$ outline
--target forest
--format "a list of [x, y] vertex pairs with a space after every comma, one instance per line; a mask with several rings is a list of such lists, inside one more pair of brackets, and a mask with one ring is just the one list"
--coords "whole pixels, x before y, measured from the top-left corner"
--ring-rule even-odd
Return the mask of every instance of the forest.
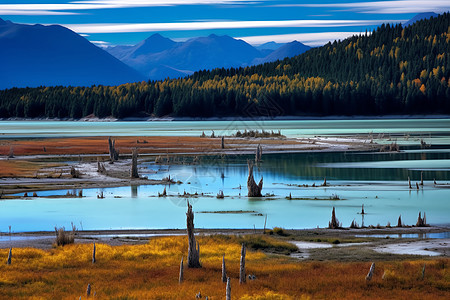
[[208, 70], [199, 71], [185, 78], [133, 83], [115, 86], [14, 88], [0, 91], [0, 118], [18, 117], [23, 118], [80, 118], [91, 114], [101, 118], [112, 116], [120, 119], [143, 114], [159, 117], [166, 116], [180, 117], [271, 116], [387, 115], [394, 114], [450, 114], [450, 13], [445, 13], [435, 18], [419, 21], [407, 27], [397, 24], [384, 24], [373, 31], [315, 48], [295, 57], [251, 67]]

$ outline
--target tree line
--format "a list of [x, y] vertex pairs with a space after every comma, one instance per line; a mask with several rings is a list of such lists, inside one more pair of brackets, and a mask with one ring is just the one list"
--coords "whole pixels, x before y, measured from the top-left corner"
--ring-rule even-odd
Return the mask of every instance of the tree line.
[[186, 78], [132, 83], [116, 86], [15, 88], [0, 91], [0, 118], [23, 117], [79, 118], [92, 114], [101, 118], [109, 116], [124, 118], [144, 112], [159, 117], [168, 115], [198, 117], [249, 115], [250, 106], [252, 116], [265, 115], [268, 109], [275, 109], [277, 115], [368, 115], [391, 114], [450, 114], [450, 13], [445, 13], [435, 18], [419, 21], [410, 26], [384, 24], [372, 32], [362, 34], [340, 41], [331, 42], [321, 47], [312, 49], [301, 55], [283, 60], [250, 67], [199, 71]]

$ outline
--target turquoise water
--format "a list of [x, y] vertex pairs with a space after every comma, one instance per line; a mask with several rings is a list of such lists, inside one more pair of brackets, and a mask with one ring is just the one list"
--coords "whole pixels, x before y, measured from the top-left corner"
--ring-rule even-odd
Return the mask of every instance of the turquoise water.
[[422, 137], [426, 139], [432, 137], [436, 139], [447, 138], [450, 134], [450, 119], [388, 119], [366, 120], [298, 120], [268, 121], [250, 121], [239, 119], [228, 121], [164, 121], [142, 122], [88, 122], [66, 121], [0, 121], [0, 133], [2, 137], [58, 137], [81, 136], [199, 136], [204, 131], [209, 134], [212, 129], [218, 135], [228, 135], [240, 130], [250, 129], [255, 130], [281, 130], [283, 134], [289, 137], [298, 137], [320, 135], [349, 135], [373, 133], [375, 139], [378, 134], [392, 135], [402, 137], [409, 135]]
[[[398, 162], [419, 157], [420, 153], [381, 154], [377, 153], [334, 153], [268, 154], [263, 156], [263, 161], [255, 170], [255, 179], [264, 178], [263, 194], [271, 194], [261, 198], [246, 198], [247, 160], [250, 156], [216, 157], [202, 157], [199, 165], [158, 165], [147, 163], [140, 166], [142, 175], [157, 179], [170, 175], [174, 179], [184, 183], [166, 186], [168, 197], [158, 197], [165, 186], [139, 186], [83, 190], [83, 199], [51, 198], [30, 198], [26, 200], [0, 201], [0, 230], [6, 232], [10, 224], [13, 231], [52, 230], [54, 226], [64, 226], [69, 229], [71, 221], [80, 229], [109, 229], [184, 228], [187, 197], [183, 197], [184, 192], [200, 196], [190, 199], [195, 213], [195, 226], [201, 228], [262, 228], [267, 214], [267, 227], [304, 228], [326, 227], [330, 218], [332, 207], [336, 207], [336, 213], [343, 226], [348, 227], [353, 219], [361, 225], [363, 221], [365, 226], [390, 223], [395, 226], [400, 214], [405, 224], [415, 225], [419, 211], [426, 211], [428, 224], [450, 224], [450, 168], [441, 168], [437, 170], [431, 168], [438, 162], [450, 159], [449, 151], [427, 153], [427, 159], [423, 161], [424, 187], [419, 190], [408, 188], [407, 180], [409, 176], [414, 183], [420, 181], [420, 170]], [[65, 194], [66, 190], [38, 192], [39, 196]], [[392, 163], [389, 168], [371, 167], [372, 162]], [[226, 199], [216, 199], [218, 190], [223, 190]], [[98, 199], [97, 194], [104, 191], [105, 199]], [[328, 187], [318, 186], [327, 178]], [[364, 162], [368, 165], [364, 169], [356, 165]], [[363, 203], [366, 215], [359, 215]], [[285, 199], [290, 193], [293, 200]], [[436, 178], [438, 185], [434, 185], [433, 178]]]
[[[238, 130], [279, 130], [288, 137], [299, 137], [344, 135], [352, 137], [373, 136], [377, 142], [390, 143], [395, 140], [402, 145], [400, 153], [358, 153], [354, 152], [324, 153], [264, 154], [262, 163], [255, 168], [255, 179], [264, 178], [263, 198], [246, 198], [247, 165], [246, 161], [254, 156], [202, 157], [198, 165], [189, 164], [190, 158], [186, 158], [187, 164], [166, 166], [147, 163], [140, 165], [141, 174], [154, 179], [160, 179], [169, 175], [183, 184], [166, 186], [169, 197], [158, 197], [164, 186], [141, 186], [83, 190], [83, 199], [51, 198], [35, 198], [0, 201], [0, 232], [7, 232], [10, 224], [14, 232], [24, 231], [53, 230], [54, 226], [70, 227], [72, 221], [79, 229], [134, 229], [185, 228], [186, 200], [191, 201], [195, 213], [195, 226], [202, 228], [262, 228], [267, 215], [267, 227], [304, 228], [326, 227], [330, 218], [332, 207], [336, 207], [336, 213], [343, 226], [349, 226], [353, 219], [360, 225], [385, 225], [389, 222], [395, 225], [400, 214], [405, 224], [415, 224], [419, 211], [425, 211], [430, 224], [450, 224], [450, 119], [390, 119], [386, 120], [358, 120], [236, 121], [134, 122], [92, 122], [16, 121], [0, 122], [0, 133], [3, 138], [78, 136], [169, 136], [173, 135], [198, 136], [204, 131], [208, 134], [213, 129], [217, 135], [230, 134]], [[421, 171], [425, 182], [423, 188], [410, 190], [407, 181], [410, 177], [413, 185], [420, 180]], [[64, 194], [68, 191], [56, 191], [38, 192], [39, 196]], [[424, 149], [419, 148], [421, 138], [432, 147]], [[223, 190], [226, 199], [216, 199], [219, 190]], [[184, 192], [200, 195], [188, 198], [181, 196]], [[319, 187], [326, 176], [329, 186]], [[366, 215], [358, 215], [364, 203]], [[101, 191], [105, 193], [105, 199], [96, 198]], [[290, 193], [293, 200], [285, 199]]]

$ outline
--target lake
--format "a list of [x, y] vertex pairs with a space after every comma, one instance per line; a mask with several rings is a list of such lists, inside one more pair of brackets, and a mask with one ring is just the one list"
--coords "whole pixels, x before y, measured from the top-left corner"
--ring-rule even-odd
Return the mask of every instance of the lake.
[[[291, 137], [339, 135], [355, 136], [372, 134], [378, 142], [388, 143], [395, 139], [402, 144], [402, 152], [394, 153], [344, 152], [328, 153], [321, 152], [286, 154], [264, 154], [262, 161], [255, 169], [255, 181], [264, 178], [263, 194], [269, 194], [261, 198], [246, 198], [247, 160], [254, 156], [202, 157], [196, 166], [188, 163], [175, 165], [159, 165], [149, 162], [140, 165], [141, 174], [157, 180], [169, 175], [184, 183], [167, 186], [168, 197], [158, 197], [165, 186], [141, 186], [83, 190], [83, 199], [46, 198], [0, 201], [0, 231], [7, 232], [9, 224], [15, 232], [24, 231], [53, 230], [54, 226], [70, 227], [72, 221], [79, 229], [134, 229], [185, 228], [186, 200], [191, 201], [195, 214], [195, 226], [199, 228], [263, 228], [267, 216], [266, 228], [279, 227], [300, 229], [305, 228], [326, 227], [331, 216], [331, 210], [335, 206], [337, 218], [347, 228], [354, 219], [359, 225], [396, 224], [400, 214], [405, 225], [416, 224], [419, 211], [426, 213], [428, 223], [438, 225], [450, 224], [450, 121], [446, 119], [440, 120], [418, 120], [292, 121], [270, 121], [247, 123], [217, 121], [199, 122], [30, 122], [0, 122], [1, 132], [4, 138], [100, 135], [146, 136], [163, 135], [200, 135], [203, 130], [214, 130], [218, 135], [238, 129], [281, 130], [284, 135]], [[39, 192], [39, 196], [65, 194], [68, 190]], [[414, 183], [420, 181], [421, 171], [425, 180], [424, 186], [417, 190]], [[424, 139], [432, 147], [420, 149], [420, 139]], [[217, 200], [216, 194], [222, 189], [226, 198]], [[408, 176], [412, 181], [415, 189], [409, 189], [407, 181]], [[198, 197], [183, 197], [184, 192], [192, 194], [197, 193]], [[103, 191], [105, 199], [98, 199], [96, 195]], [[328, 185], [324, 187], [320, 186], [326, 176]], [[359, 214], [363, 203], [366, 215]]]

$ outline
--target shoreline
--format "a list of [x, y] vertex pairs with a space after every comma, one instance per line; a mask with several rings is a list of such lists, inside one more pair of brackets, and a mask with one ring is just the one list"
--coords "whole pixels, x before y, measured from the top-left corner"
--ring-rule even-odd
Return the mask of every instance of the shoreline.
[[0, 121], [43, 121], [66, 122], [159, 122], [208, 121], [295, 121], [344, 120], [381, 120], [404, 119], [450, 119], [450, 115], [436, 114], [438, 115], [384, 115], [366, 116], [362, 115], [348, 116], [343, 115], [321, 116], [268, 116], [248, 117], [238, 116], [216, 117], [209, 117], [205, 118], [201, 117], [128, 117], [120, 119], [112, 117], [101, 118], [93, 117], [84, 117], [79, 119], [67, 118], [20, 118], [16, 117], [8, 118], [0, 118]]
[[[295, 245], [298, 250], [290, 253], [280, 253], [262, 249], [263, 252], [287, 256], [297, 260], [320, 261], [340, 261], [344, 262], [361, 261], [372, 261], [403, 260], [431, 258], [450, 258], [450, 238], [446, 237], [450, 231], [450, 225], [419, 227], [368, 228], [352, 229], [348, 228], [338, 229], [317, 228], [313, 229], [285, 229], [283, 235], [273, 234], [263, 233], [263, 229], [213, 229], [195, 228], [196, 236], [224, 235], [241, 236], [268, 236]], [[98, 243], [113, 246], [129, 245], [129, 246], [146, 244], [153, 239], [175, 236], [186, 236], [186, 229], [121, 229], [117, 230], [91, 230], [75, 231], [75, 244], [82, 244]], [[55, 231], [39, 231], [35, 232], [0, 233], [0, 249], [15, 248], [34, 248], [46, 250], [54, 248]], [[427, 237], [427, 235], [442, 233], [445, 237], [439, 238]], [[409, 236], [417, 233], [417, 238]], [[393, 235], [399, 235], [398, 237], [389, 237]], [[404, 238], [400, 235], [408, 235]]]

